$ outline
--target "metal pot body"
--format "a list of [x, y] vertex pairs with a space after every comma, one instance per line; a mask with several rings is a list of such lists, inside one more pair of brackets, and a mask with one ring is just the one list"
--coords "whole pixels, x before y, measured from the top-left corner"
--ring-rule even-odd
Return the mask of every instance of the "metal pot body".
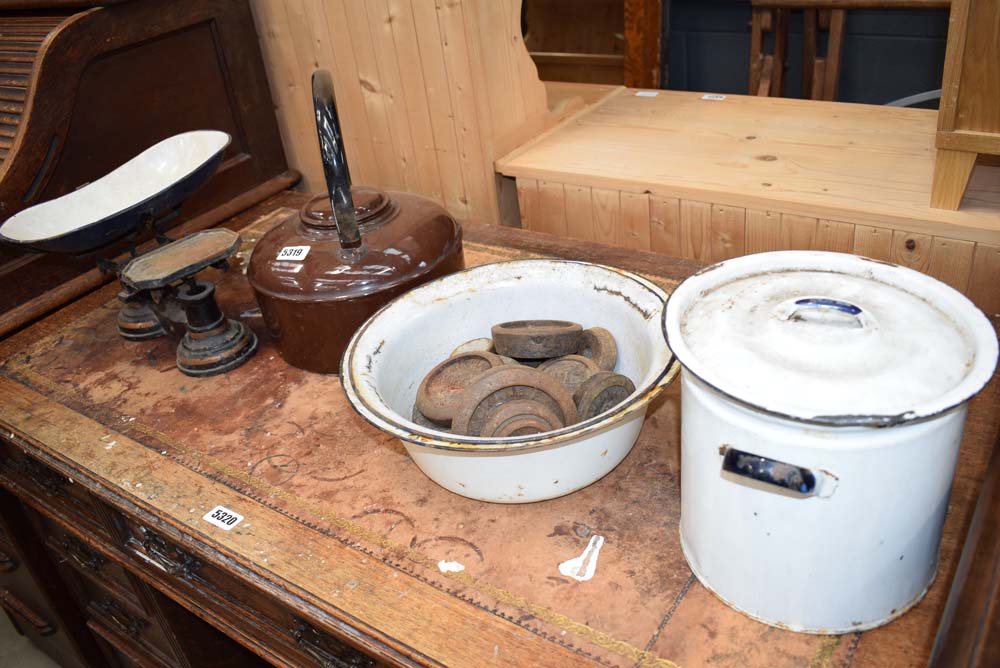
[[966, 413], [966, 403], [930, 419], [887, 428], [822, 426], [786, 419], [742, 404], [703, 383], [685, 368], [682, 372], [682, 455], [681, 542], [686, 557], [697, 578], [729, 605], [761, 621], [791, 630], [824, 634], [853, 632], [879, 626], [903, 613], [923, 596], [936, 574], [939, 544]]
[[461, 227], [444, 209], [430, 199], [408, 193], [378, 191], [361, 187], [352, 190], [363, 245], [355, 249], [344, 249], [335, 228], [328, 198], [314, 198], [304, 207], [299, 217], [288, 219], [264, 235], [256, 245], [247, 270], [247, 279], [253, 288], [269, 333], [283, 359], [290, 364], [312, 372], [337, 373], [344, 350], [355, 331], [375, 312], [396, 297], [417, 286], [464, 268]]
[[372, 314], [393, 299], [416, 286], [462, 269], [465, 263], [460, 244], [453, 252], [442, 260], [428, 273], [412, 276], [397, 285], [376, 292], [339, 299], [311, 300], [292, 299], [282, 295], [269, 294], [257, 289], [256, 296], [269, 334], [274, 341], [282, 358], [290, 365], [317, 373], [338, 373], [341, 358], [352, 335]]

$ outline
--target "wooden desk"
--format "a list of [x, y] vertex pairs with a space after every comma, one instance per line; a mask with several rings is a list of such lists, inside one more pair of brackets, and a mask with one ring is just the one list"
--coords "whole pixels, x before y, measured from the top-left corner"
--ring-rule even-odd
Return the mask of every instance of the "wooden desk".
[[708, 262], [765, 250], [812, 248], [856, 253], [909, 266], [935, 276], [965, 292], [989, 313], [1000, 313], [1000, 293], [993, 288], [1000, 277], [1000, 168], [985, 165], [976, 170], [959, 212], [934, 209], [929, 204], [934, 169], [936, 113], [929, 110], [731, 95], [709, 100], [699, 93], [621, 89], [496, 162], [497, 171], [517, 180], [523, 225], [529, 229]]
[[[265, 336], [256, 358], [220, 378], [191, 379], [176, 372], [170, 341], [127, 343], [115, 334], [115, 289], [108, 286], [0, 344], [0, 484], [109, 562], [132, 573], [267, 660], [282, 666], [369, 666], [379, 664], [406, 666], [582, 666], [623, 668], [650, 666], [917, 666], [927, 661], [1000, 421], [996, 380], [972, 403], [943, 538], [939, 576], [925, 599], [898, 620], [874, 631], [834, 637], [793, 634], [752, 621], [713, 598], [694, 578], [681, 556], [678, 535], [678, 388], [674, 385], [653, 405], [635, 449], [617, 469], [596, 484], [561, 499], [514, 507], [465, 500], [438, 487], [417, 470], [398, 443], [363, 422], [345, 403], [337, 377], [304, 373], [284, 365]], [[468, 264], [548, 254], [601, 262], [640, 272], [668, 289], [699, 266], [693, 262], [501, 228], [468, 225], [465, 229]], [[606, 538], [594, 579], [581, 583], [560, 576], [558, 564], [581, 553], [594, 532]], [[285, 194], [231, 221], [233, 227], [278, 220], [304, 201], [304, 195]], [[217, 293], [226, 312], [243, 313], [253, 303], [240, 271], [221, 280]], [[219, 504], [246, 518], [229, 532], [201, 518]], [[461, 562], [466, 570], [444, 573], [440, 560]], [[263, 336], [259, 320], [249, 319], [250, 326]]]

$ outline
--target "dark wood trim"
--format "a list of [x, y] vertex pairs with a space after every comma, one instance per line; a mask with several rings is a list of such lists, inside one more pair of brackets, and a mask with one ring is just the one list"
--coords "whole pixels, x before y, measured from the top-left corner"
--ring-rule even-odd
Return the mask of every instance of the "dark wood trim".
[[985, 478], [983, 482], [956, 573], [937, 634], [930, 666], [965, 666], [974, 668], [1000, 665], [1000, 554], [1000, 443], [994, 448]]
[[636, 88], [660, 88], [660, 49], [662, 0], [625, 0], [625, 41], [624, 86]]

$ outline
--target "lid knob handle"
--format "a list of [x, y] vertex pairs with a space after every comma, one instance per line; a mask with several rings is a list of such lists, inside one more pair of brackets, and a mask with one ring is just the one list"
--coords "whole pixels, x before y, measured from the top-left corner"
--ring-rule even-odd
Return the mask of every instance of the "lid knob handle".
[[362, 242], [351, 191], [351, 181], [335, 99], [331, 74], [326, 70], [315, 70], [312, 76], [312, 92], [316, 123], [324, 174], [333, 213], [341, 245], [345, 249], [353, 249], [359, 247]]
[[783, 319], [795, 322], [816, 322], [825, 324], [845, 326], [853, 328], [864, 328], [868, 323], [868, 316], [859, 306], [845, 301], [824, 297], [806, 297], [795, 300], [793, 304], [787, 304], [783, 305], [784, 314]]

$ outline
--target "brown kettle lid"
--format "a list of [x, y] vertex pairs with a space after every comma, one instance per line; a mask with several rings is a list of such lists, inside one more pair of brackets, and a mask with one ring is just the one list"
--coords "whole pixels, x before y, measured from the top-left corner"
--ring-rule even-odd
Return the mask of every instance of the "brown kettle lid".
[[[362, 226], [366, 224], [375, 225], [389, 219], [395, 211], [394, 202], [386, 193], [378, 189], [366, 186], [351, 186], [355, 214], [358, 224]], [[336, 230], [336, 222], [329, 197], [324, 194], [310, 199], [303, 207], [300, 213], [301, 221], [309, 227]]]
[[[247, 276], [255, 291], [280, 299], [316, 301], [349, 299], [393, 288], [429, 273], [461, 249], [461, 227], [437, 202], [414, 194], [398, 192], [380, 192], [373, 188], [351, 187], [364, 244], [357, 251], [343, 248], [334, 227], [328, 197], [323, 195], [309, 201], [297, 216], [291, 217], [268, 232], [258, 241], [250, 260]], [[289, 254], [285, 249], [298, 249], [296, 254]]]

